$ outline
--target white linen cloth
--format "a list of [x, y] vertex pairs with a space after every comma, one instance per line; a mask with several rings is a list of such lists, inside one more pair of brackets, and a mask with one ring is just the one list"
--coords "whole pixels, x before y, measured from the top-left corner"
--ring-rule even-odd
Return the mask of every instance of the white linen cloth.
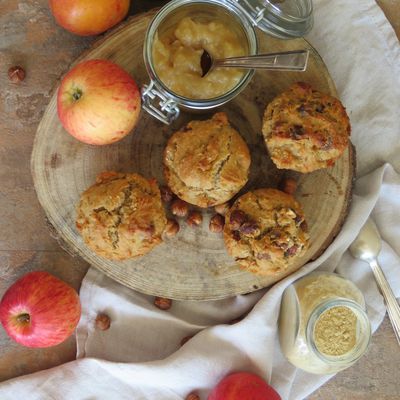
[[[77, 330], [78, 360], [55, 368], [5, 382], [0, 385], [0, 399], [132, 399], [139, 400], [152, 399], [173, 400], [182, 399], [193, 390], [198, 390], [202, 399], [206, 399], [208, 391], [224, 376], [232, 371], [252, 371], [264, 377], [280, 394], [283, 400], [303, 399], [331, 377], [308, 374], [292, 366], [282, 355], [277, 336], [277, 321], [282, 291], [294, 280], [317, 268], [331, 271], [335, 270], [353, 280], [364, 292], [373, 329], [377, 329], [385, 314], [384, 305], [367, 264], [353, 259], [346, 250], [371, 212], [383, 238], [383, 247], [379, 260], [396, 295], [400, 297], [400, 213], [400, 158], [398, 154], [400, 150], [400, 47], [394, 32], [374, 0], [317, 0], [315, 4], [315, 26], [307, 38], [322, 56], [337, 86], [340, 98], [347, 108], [352, 124], [352, 140], [357, 150], [358, 174], [350, 213], [341, 232], [321, 257], [271, 288], [248, 295], [212, 302], [174, 302], [170, 311], [160, 311], [153, 306], [153, 298], [130, 290], [114, 282], [94, 269], [90, 269], [84, 281], [80, 293], [84, 312]], [[98, 312], [106, 312], [111, 318], [111, 328], [106, 331], [94, 330], [94, 320]], [[241, 322], [231, 325], [225, 323], [251, 310]], [[200, 332], [196, 336], [180, 347], [181, 338]]]

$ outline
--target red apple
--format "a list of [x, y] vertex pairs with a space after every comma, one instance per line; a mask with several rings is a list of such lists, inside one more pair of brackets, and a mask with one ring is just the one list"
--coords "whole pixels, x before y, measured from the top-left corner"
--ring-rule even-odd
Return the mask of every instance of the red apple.
[[71, 69], [63, 79], [58, 90], [57, 106], [59, 119], [66, 130], [73, 136], [84, 143], [98, 145], [110, 144], [123, 138], [134, 128], [139, 118], [141, 101], [139, 90], [133, 78], [124, 70], [113, 62], [106, 60], [89, 60], [81, 63]]
[[281, 398], [275, 390], [265, 382], [262, 378], [255, 374], [246, 372], [238, 372], [229, 375], [222, 379], [209, 395], [208, 400], [281, 400]]
[[13, 284], [6, 292], [0, 302], [0, 320], [8, 335], [17, 342], [28, 347], [49, 347], [61, 343], [73, 333], [80, 318], [81, 312], [79, 297], [75, 290], [64, 282], [49, 273], [42, 271], [35, 271], [25, 275]]
[[86, 36], [99, 34], [107, 30], [118, 23], [125, 18], [129, 9], [130, 0], [49, 0], [49, 4], [52, 12], [58, 24], [67, 30], [78, 35]]

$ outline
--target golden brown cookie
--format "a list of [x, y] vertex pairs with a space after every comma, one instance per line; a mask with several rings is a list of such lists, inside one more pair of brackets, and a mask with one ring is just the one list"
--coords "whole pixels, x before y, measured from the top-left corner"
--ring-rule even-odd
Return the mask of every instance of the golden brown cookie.
[[183, 128], [171, 136], [164, 151], [164, 175], [169, 186], [176, 195], [187, 202], [202, 207], [208, 207], [223, 203], [230, 199], [246, 184], [251, 160], [249, 150], [245, 142], [236, 130], [231, 127], [225, 113], [217, 113], [210, 120], [202, 121], [191, 121]]
[[345, 109], [339, 100], [329, 95], [316, 91], [308, 84], [300, 82], [293, 85], [287, 90], [276, 97], [266, 108], [263, 121], [263, 134], [270, 156], [277, 167], [281, 169], [289, 169], [305, 173], [332, 166], [348, 146], [351, 128], [349, 119]]
[[160, 193], [156, 180], [148, 180], [137, 174], [131, 173], [104, 172], [97, 177], [95, 184], [82, 193], [80, 201], [77, 207], [77, 214], [76, 226], [86, 244], [94, 251], [105, 258], [120, 260], [143, 255], [148, 252], [155, 246], [161, 242], [161, 236], [166, 224], [165, 213], [161, 201]]
[[292, 196], [275, 189], [258, 189], [247, 193], [237, 199], [225, 217], [224, 238], [225, 244], [229, 254], [235, 258], [238, 264], [251, 272], [266, 275], [272, 275], [286, 270], [293, 260], [303, 255], [308, 246], [308, 239], [307, 226], [301, 206]]

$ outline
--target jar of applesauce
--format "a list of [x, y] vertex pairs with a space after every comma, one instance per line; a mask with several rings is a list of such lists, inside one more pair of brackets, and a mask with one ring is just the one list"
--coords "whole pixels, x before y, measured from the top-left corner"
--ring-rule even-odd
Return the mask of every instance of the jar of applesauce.
[[312, 28], [312, 0], [172, 0], [159, 10], [148, 26], [144, 44], [144, 61], [151, 82], [142, 89], [143, 108], [152, 115], [167, 125], [179, 116], [180, 109], [191, 110], [209, 110], [222, 105], [234, 98], [245, 88], [254, 74], [254, 70], [248, 70], [228, 68], [215, 68], [202, 78], [201, 55], [205, 49], [214, 59], [253, 55], [257, 54], [258, 50], [257, 36], [254, 27], [258, 27], [268, 34], [284, 39], [302, 36]]
[[350, 281], [337, 274], [322, 272], [314, 272], [298, 280], [285, 289], [282, 299], [279, 320], [279, 338], [282, 351], [288, 360], [297, 367], [311, 373], [320, 374], [328, 374], [335, 373], [352, 365], [364, 354], [368, 347], [371, 335], [370, 323], [365, 310], [365, 303], [363, 295], [359, 289]]

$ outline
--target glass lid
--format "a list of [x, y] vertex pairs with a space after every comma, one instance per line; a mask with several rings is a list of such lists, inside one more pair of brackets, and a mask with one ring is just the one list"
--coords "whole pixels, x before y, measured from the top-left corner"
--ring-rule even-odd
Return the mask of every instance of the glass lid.
[[255, 26], [267, 33], [278, 38], [287, 39], [299, 37], [303, 36], [311, 30], [313, 23], [313, 11], [312, 0], [229, 0], [239, 4]]

